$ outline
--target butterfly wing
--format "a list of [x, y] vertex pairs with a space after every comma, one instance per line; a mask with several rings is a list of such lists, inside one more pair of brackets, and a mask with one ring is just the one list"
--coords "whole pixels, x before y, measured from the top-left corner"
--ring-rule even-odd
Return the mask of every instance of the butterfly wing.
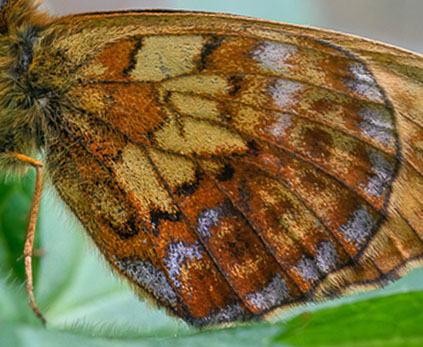
[[46, 160], [53, 184], [115, 270], [126, 277], [138, 292], [149, 296], [178, 316], [199, 326], [261, 317], [276, 308], [341, 293], [354, 286], [382, 283], [393, 278], [422, 258], [423, 178], [421, 97], [421, 57], [356, 38], [292, 26], [228, 16], [189, 13], [127, 12], [66, 17], [55, 23], [45, 41], [65, 72], [64, 103], [54, 115], [46, 141]]

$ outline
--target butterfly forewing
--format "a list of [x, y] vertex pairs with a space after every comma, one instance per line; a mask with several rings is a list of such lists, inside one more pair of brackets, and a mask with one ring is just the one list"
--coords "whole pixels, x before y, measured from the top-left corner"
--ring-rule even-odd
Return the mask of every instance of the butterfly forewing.
[[[421, 57], [380, 45], [371, 50], [368, 41], [345, 36], [235, 17], [188, 13], [141, 13], [130, 12], [73, 16], [57, 20], [44, 42], [53, 42], [46, 50], [66, 61], [66, 69], [75, 76], [65, 95], [73, 104], [57, 116], [47, 140], [46, 157], [53, 184], [81, 222], [113, 268], [128, 278], [138, 291], [148, 295], [177, 315], [199, 326], [260, 317], [277, 307], [340, 293], [349, 287], [382, 282], [394, 277], [408, 263], [421, 260], [423, 229], [420, 219], [423, 215], [422, 141], [421, 101], [410, 97], [423, 95], [419, 80], [410, 92], [407, 85], [423, 65]], [[383, 51], [394, 72], [390, 72], [372, 51]], [[400, 55], [411, 65], [406, 69], [396, 60]]]

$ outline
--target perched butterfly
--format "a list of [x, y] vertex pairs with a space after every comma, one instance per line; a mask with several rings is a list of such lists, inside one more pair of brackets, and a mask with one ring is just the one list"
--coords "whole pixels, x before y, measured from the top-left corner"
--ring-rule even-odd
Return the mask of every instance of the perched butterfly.
[[201, 326], [260, 318], [280, 307], [331, 297], [355, 288], [377, 286], [397, 278], [423, 261], [423, 58], [419, 55], [364, 39], [331, 32], [234, 16], [192, 12], [138, 11], [82, 14], [53, 19], [38, 11], [31, 0], [0, 1], [0, 166], [17, 171], [30, 165], [37, 167], [37, 181], [24, 254], [32, 309], [41, 317], [32, 294], [31, 252], [41, 189], [41, 163], [31, 158], [42, 150], [45, 176], [84, 227], [113, 270], [127, 279], [138, 294], [148, 297], [188, 323]]

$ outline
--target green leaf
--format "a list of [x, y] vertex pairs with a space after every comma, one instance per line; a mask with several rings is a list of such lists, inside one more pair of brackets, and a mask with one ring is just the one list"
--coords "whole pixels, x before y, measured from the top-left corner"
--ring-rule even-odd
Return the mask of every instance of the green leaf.
[[297, 346], [423, 346], [423, 291], [418, 292], [412, 292], [371, 299], [366, 301], [343, 305], [338, 307], [326, 309], [310, 314], [305, 313], [295, 318], [285, 325], [286, 330], [274, 338], [272, 342], [285, 343]]

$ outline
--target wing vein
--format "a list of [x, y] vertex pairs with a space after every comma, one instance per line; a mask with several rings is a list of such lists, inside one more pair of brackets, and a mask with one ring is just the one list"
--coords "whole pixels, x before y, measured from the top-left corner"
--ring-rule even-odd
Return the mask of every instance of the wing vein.
[[[356, 189], [352, 186], [348, 184], [340, 178], [322, 166], [311, 160], [310, 160], [297, 152], [288, 149], [282, 146], [277, 145], [273, 142], [264, 140], [261, 138], [249, 135], [233, 127], [227, 127], [227, 129], [235, 132], [239, 135], [245, 140], [253, 139], [256, 140], [261, 141], [274, 148], [278, 151], [282, 151], [291, 155], [300, 161], [304, 162], [311, 165], [315, 170], [319, 172], [323, 175], [332, 179], [337, 182], [343, 187], [351, 191], [358, 197], [365, 200], [369, 204], [383, 214], [386, 206], [381, 209], [376, 208], [370, 200], [370, 198], [366, 195], [361, 193]], [[199, 119], [193, 116], [184, 116], [200, 121], [210, 122], [210, 124], [221, 125], [210, 120]], [[365, 173], [371, 174], [369, 171]], [[153, 144], [151, 145], [156, 148]]]
[[261, 242], [269, 252], [276, 262], [280, 267], [285, 274], [291, 279], [299, 291], [299, 292], [304, 294], [303, 292], [293, 277], [289, 273], [285, 265], [278, 260], [274, 250], [268, 242], [263, 237], [260, 232], [258, 232], [256, 228], [253, 224], [245, 215], [241, 208], [234, 201], [230, 195], [225, 188], [220, 185], [207, 171], [201, 164], [197, 159], [196, 161], [197, 165], [198, 165], [209, 179], [212, 180], [215, 185], [230, 201], [233, 207], [237, 209], [240, 213], [242, 217], [246, 222], [247, 224], [257, 236]]
[[[300, 83], [306, 85], [310, 87], [317, 88], [324, 90], [328, 92], [350, 98], [356, 101], [358, 100], [367, 103], [377, 105], [381, 105], [385, 106], [385, 101], [378, 102], [374, 101], [364, 98], [358, 97], [357, 95], [353, 96], [347, 93], [337, 90], [331, 89], [327, 87], [313, 83], [308, 80], [304, 80], [290, 76], [266, 74], [267, 73], [256, 73], [250, 72], [247, 74], [240, 72], [232, 73], [231, 72], [231, 76], [241, 77], [252, 76], [259, 76], [267, 78], [288, 80], [294, 82]], [[150, 83], [159, 85], [167, 81], [173, 81], [182, 78], [190, 77], [199, 75], [204, 76], [210, 75], [213, 76], [223, 76], [225, 79], [228, 75], [228, 72], [222, 72], [218, 71], [208, 70], [207, 73], [203, 72], [184, 73], [178, 76], [168, 77], [163, 79], [158, 82], [130, 80], [84, 79], [84, 83], [101, 84], [141, 84]]]
[[[105, 164], [105, 161], [100, 160], [91, 152], [87, 148], [81, 138], [76, 136], [70, 127], [75, 126], [70, 120], [66, 117], [62, 115], [57, 115], [58, 118], [64, 126], [62, 126], [62, 129], [69, 134], [71, 138], [75, 140], [74, 144], [79, 144], [92, 158], [96, 162], [106, 170], [108, 171], [111, 177], [115, 178], [115, 175], [113, 171], [109, 166]], [[168, 283], [172, 286], [173, 290], [177, 293], [177, 291], [173, 285], [167, 272], [165, 268], [161, 266], [161, 270], [166, 277]], [[179, 315], [174, 308], [165, 301], [162, 301], [162, 304], [177, 315]], [[122, 189], [120, 185], [116, 186], [125, 197], [126, 192]], [[153, 246], [152, 250], [156, 256], [157, 259], [161, 259]], [[153, 243], [151, 239], [147, 232], [146, 236], [152, 246]], [[179, 304], [182, 305], [179, 295], [176, 295], [176, 298]], [[147, 292], [151, 293], [147, 288], [143, 286], [143, 289]], [[82, 132], [82, 127], [80, 127], [80, 128]], [[159, 262], [160, 265], [162, 264]]]
[[215, 258], [211, 253], [202, 240], [195, 227], [190, 221], [188, 217], [185, 214], [183, 209], [178, 202], [174, 195], [171, 191], [168, 184], [151, 158], [145, 146], [141, 144], [144, 150], [144, 152], [150, 164], [162, 183], [167, 193], [173, 202], [180, 212], [188, 226], [197, 238], [202, 247], [208, 255], [212, 261], [216, 268], [219, 273], [235, 294], [238, 298], [244, 305], [251, 315], [255, 315], [249, 308], [244, 299], [243, 299], [227, 277], [217, 262]]
[[[170, 91], [171, 92], [203, 98], [208, 100], [217, 101], [224, 104], [232, 104], [240, 106], [246, 106], [251, 108], [256, 111], [261, 111], [261, 110], [277, 112], [290, 115], [299, 119], [305, 120], [308, 122], [333, 129], [346, 136], [354, 139], [361, 143], [364, 143], [373, 149], [381, 151], [389, 155], [393, 154], [387, 151], [382, 148], [375, 145], [364, 138], [361, 138], [351, 133], [350, 133], [335, 125], [333, 126], [316, 119], [309, 118], [298, 113], [295, 113], [291, 111], [272, 108], [265, 105], [259, 107], [254, 105], [239, 101], [235, 100], [231, 100], [223, 98], [219, 99], [207, 95], [191, 92]], [[218, 123], [222, 126], [226, 127], [227, 125], [223, 123], [222, 124]], [[167, 105], [161, 104], [165, 107]]]
[[395, 207], [395, 211], [403, 220], [409, 227], [418, 239], [423, 247], [423, 238], [416, 230], [411, 224], [405, 216], [396, 208]]
[[[355, 260], [338, 238], [326, 224], [317, 214], [305, 201], [305, 200], [289, 187], [289, 185], [278, 177], [272, 174], [264, 168], [259, 166], [253, 162], [247, 161], [249, 164], [254, 166], [254, 168], [262, 172], [270, 178], [275, 180], [281, 184], [295, 197], [300, 201], [303, 205], [313, 216], [319, 223], [323, 225], [329, 234], [333, 236], [333, 237], [346, 253], [350, 256], [351, 260]], [[239, 161], [243, 162], [242, 160]]]

